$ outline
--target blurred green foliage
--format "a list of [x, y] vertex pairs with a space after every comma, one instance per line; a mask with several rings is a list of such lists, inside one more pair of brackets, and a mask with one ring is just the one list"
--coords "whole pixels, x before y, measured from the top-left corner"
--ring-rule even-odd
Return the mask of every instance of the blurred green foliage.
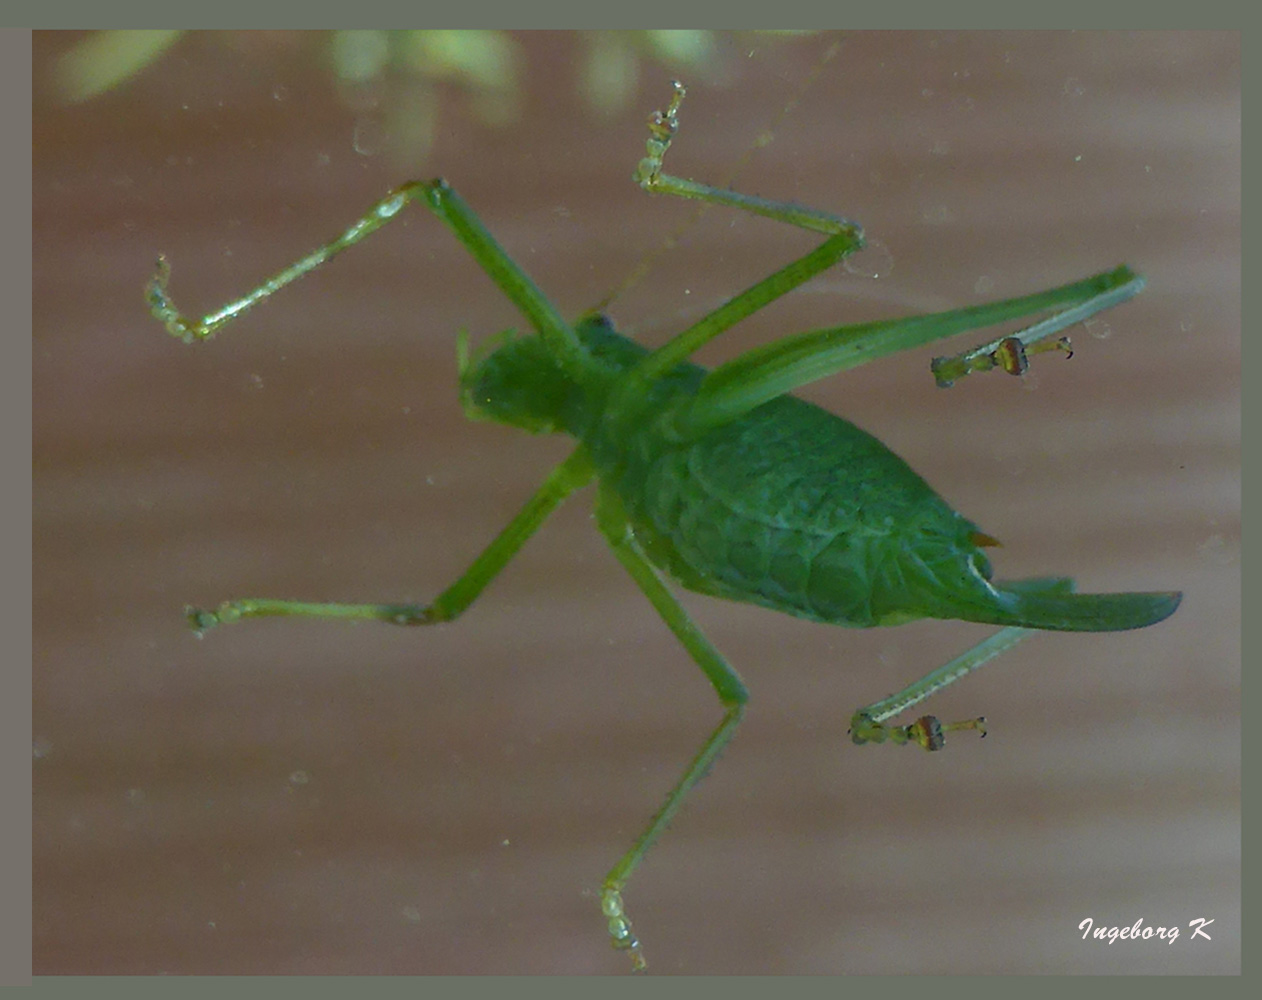
[[[219, 44], [241, 59], [286, 58], [297, 49], [306, 50], [330, 70], [342, 101], [362, 118], [356, 130], [356, 147], [366, 154], [388, 149], [413, 161], [423, 158], [435, 141], [442, 102], [457, 93], [464, 102], [461, 112], [492, 128], [516, 122], [531, 67], [527, 33], [486, 30], [377, 30], [281, 32], [197, 32], [120, 30], [94, 32], [79, 40], [56, 61], [52, 83], [61, 102], [77, 103], [95, 99], [130, 82], [182, 44]], [[593, 115], [620, 113], [633, 101], [645, 66], [698, 83], [715, 85], [733, 77], [750, 45], [774, 43], [803, 34], [795, 32], [718, 33], [710, 31], [666, 30], [658, 31], [572, 31], [575, 93]], [[277, 84], [278, 99], [286, 88]]]

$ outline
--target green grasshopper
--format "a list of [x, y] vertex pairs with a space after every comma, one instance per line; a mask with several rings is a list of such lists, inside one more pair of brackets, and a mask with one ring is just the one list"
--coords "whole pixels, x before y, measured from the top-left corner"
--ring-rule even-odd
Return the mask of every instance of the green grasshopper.
[[1125, 266], [1043, 293], [936, 314], [830, 328], [785, 337], [708, 371], [687, 361], [701, 345], [864, 246], [862, 227], [836, 215], [720, 189], [662, 173], [663, 158], [677, 130], [684, 88], [677, 82], [668, 109], [650, 116], [647, 151], [634, 176], [643, 189], [751, 211], [826, 235], [821, 246], [760, 281], [652, 352], [618, 333], [603, 315], [590, 314], [569, 325], [444, 180], [408, 183], [389, 194], [342, 234], [235, 301], [195, 323], [182, 316], [166, 293], [170, 269], [162, 257], [145, 293], [151, 313], [185, 342], [204, 340], [244, 311], [383, 226], [414, 201], [430, 207], [531, 324], [533, 334], [505, 333], [471, 358], [465, 335], [458, 338], [459, 386], [465, 414], [539, 433], [568, 433], [578, 444], [466, 572], [429, 604], [336, 604], [264, 599], [226, 601], [213, 611], [186, 609], [195, 630], [254, 617], [291, 616], [423, 625], [452, 621], [467, 609], [549, 515], [575, 490], [596, 482], [596, 521], [614, 554], [713, 685], [725, 713], [647, 827], [604, 879], [599, 900], [614, 946], [628, 952], [638, 972], [646, 963], [621, 896], [631, 874], [735, 733], [749, 695], [739, 675], [696, 627], [663, 581], [666, 576], [690, 590], [847, 627], [887, 626], [929, 617], [1003, 625], [999, 632], [891, 697], [859, 709], [850, 720], [854, 743], [912, 743], [937, 751], [950, 730], [985, 730], [982, 718], [946, 724], [929, 715], [898, 727], [886, 722], [1015, 644], [1030, 630], [1111, 631], [1148, 627], [1175, 612], [1180, 593], [1078, 594], [1064, 577], [996, 582], [982, 548], [997, 543], [946, 504], [908, 465], [859, 427], [787, 393], [816, 379], [957, 333], [1050, 312], [1045, 319], [968, 352], [932, 362], [938, 384], [997, 367], [1021, 375], [1031, 354], [1069, 347], [1062, 331], [1139, 293], [1144, 280]]

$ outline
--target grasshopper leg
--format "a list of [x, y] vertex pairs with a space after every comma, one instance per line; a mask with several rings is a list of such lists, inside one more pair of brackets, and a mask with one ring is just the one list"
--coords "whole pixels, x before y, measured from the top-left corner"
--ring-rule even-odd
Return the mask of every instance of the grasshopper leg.
[[338, 604], [250, 598], [224, 602], [212, 611], [189, 607], [185, 610], [190, 623], [199, 633], [215, 625], [233, 622], [246, 618], [274, 616], [304, 617], [337, 620], [372, 620], [399, 625], [424, 625], [453, 620], [469, 607], [491, 581], [508, 563], [543, 522], [570, 494], [592, 481], [595, 471], [581, 446], [553, 470], [523, 508], [477, 558], [465, 573], [428, 605], [404, 604]]
[[923, 701], [932, 695], [1013, 646], [1031, 631], [1017, 627], [1006, 627], [894, 695], [860, 709], [852, 717], [850, 731], [853, 742], [857, 744], [891, 742], [897, 744], [915, 743], [930, 751], [942, 749], [945, 732], [972, 729], [986, 736], [985, 719], [979, 718], [943, 724], [935, 716], [924, 716], [905, 726], [886, 726], [886, 721]]
[[599, 526], [616, 557], [712, 684], [725, 710], [722, 719], [667, 796], [665, 802], [629, 850], [608, 873], [602, 885], [600, 901], [614, 946], [630, 954], [635, 972], [647, 968], [642, 949], [623, 904], [622, 891], [635, 868], [674, 817], [690, 790], [701, 780], [734, 735], [744, 713], [749, 692], [740, 677], [693, 622], [663, 582], [643, 552], [618, 498], [611, 491], [601, 490], [596, 512]]
[[682, 421], [681, 430], [698, 431], [729, 422], [773, 398], [820, 379], [908, 349], [915, 348], [943, 338], [1054, 309], [1055, 313], [1007, 336], [951, 358], [936, 358], [930, 367], [941, 388], [971, 373], [1002, 367], [1011, 374], [1025, 373], [1028, 356], [1048, 350], [1068, 350], [1066, 338], [1054, 335], [1137, 294], [1144, 286], [1144, 279], [1125, 266], [1040, 293], [938, 313], [820, 329], [789, 336], [748, 351], [710, 371]]
[[429, 181], [411, 181], [393, 190], [341, 234], [285, 268], [249, 292], [198, 320], [186, 316], [176, 307], [167, 290], [171, 269], [165, 257], [159, 257], [155, 274], [146, 286], [145, 295], [151, 313], [172, 335], [188, 343], [210, 339], [219, 329], [284, 287], [324, 264], [331, 258], [368, 237], [399, 216], [410, 203], [420, 202], [441, 218], [484, 271], [524, 315], [546, 343], [563, 369], [579, 379], [585, 372], [586, 354], [573, 330], [523, 270], [503, 250], [467, 204], [446, 181], [440, 178]]
[[678, 81], [672, 81], [673, 96], [665, 111], [655, 111], [647, 120], [650, 134], [645, 154], [632, 177], [647, 193], [671, 195], [739, 209], [830, 236], [845, 234], [855, 241], [854, 250], [863, 246], [862, 229], [857, 223], [835, 214], [790, 202], [765, 199], [662, 173], [663, 159], [679, 127], [678, 112], [686, 95], [686, 88]]

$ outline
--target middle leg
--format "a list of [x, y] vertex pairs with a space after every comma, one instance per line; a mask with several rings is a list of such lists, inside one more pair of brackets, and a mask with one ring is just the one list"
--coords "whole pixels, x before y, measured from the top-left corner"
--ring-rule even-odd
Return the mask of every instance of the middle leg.
[[738, 729], [749, 693], [738, 674], [695, 625], [648, 560], [637, 540], [620, 501], [611, 491], [602, 489], [598, 499], [597, 522], [616, 557], [712, 684], [725, 711], [721, 721], [668, 794], [665, 802], [626, 854], [613, 866], [602, 884], [601, 905], [614, 946], [630, 953], [635, 971], [642, 971], [646, 966], [639, 941], [624, 907], [621, 893], [632, 873], [677, 813], [688, 793], [704, 776]]

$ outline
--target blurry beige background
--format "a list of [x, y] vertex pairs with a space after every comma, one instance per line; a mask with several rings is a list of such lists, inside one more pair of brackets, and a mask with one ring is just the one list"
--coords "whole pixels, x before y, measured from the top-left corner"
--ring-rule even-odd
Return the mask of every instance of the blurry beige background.
[[[240, 596], [425, 601], [452, 580], [521, 504], [568, 445], [462, 419], [455, 395], [454, 332], [483, 336], [521, 321], [436, 220], [418, 212], [196, 349], [177, 344], [146, 316], [141, 291], [159, 250], [172, 257], [174, 298], [191, 313], [213, 309], [340, 229], [408, 176], [446, 175], [567, 315], [600, 301], [694, 209], [641, 194], [628, 179], [672, 75], [691, 84], [671, 169], [717, 181], [781, 113], [835, 39], [718, 35], [701, 63], [645, 56], [625, 105], [584, 75], [584, 63], [629, 68], [628, 39], [536, 33], [507, 40], [517, 68], [494, 96], [396, 69], [377, 82], [338, 85], [327, 34], [188, 35], [135, 78], [80, 104], [59, 98], [58, 62], [85, 36], [36, 36], [35, 217], [35, 970], [40, 973], [622, 973], [592, 895], [720, 716], [712, 690], [601, 544], [584, 493], [559, 512], [461, 622], [428, 631], [265, 620], [193, 638], [180, 608]], [[1040, 635], [928, 704], [942, 718], [986, 714], [992, 735], [956, 738], [942, 754], [848, 743], [849, 713], [910, 681], [986, 634], [952, 622], [853, 632], [688, 595], [685, 603], [754, 692], [746, 725], [631, 883], [626, 899], [655, 973], [1231, 972], [1240, 970], [1239, 664], [1240, 46], [1234, 34], [851, 34], [737, 179], [739, 189], [840, 211], [862, 221], [876, 246], [711, 346], [710, 363], [785, 332], [1020, 295], [1128, 262], [1151, 279], [1146, 293], [1075, 336], [1075, 358], [1042, 357], [1025, 383], [998, 374], [935, 390], [925, 349], [814, 385], [805, 394], [877, 433], [1005, 547], [994, 554], [999, 576], [1072, 573], [1087, 590], [1184, 589], [1184, 606], [1162, 626], [1122, 635]], [[654, 344], [813, 244], [810, 237], [766, 221], [713, 210], [611, 311], [621, 327]], [[1181, 926], [1178, 942], [1083, 942], [1079, 922]], [[1211, 941], [1189, 939], [1194, 918], [1212, 918]]]

